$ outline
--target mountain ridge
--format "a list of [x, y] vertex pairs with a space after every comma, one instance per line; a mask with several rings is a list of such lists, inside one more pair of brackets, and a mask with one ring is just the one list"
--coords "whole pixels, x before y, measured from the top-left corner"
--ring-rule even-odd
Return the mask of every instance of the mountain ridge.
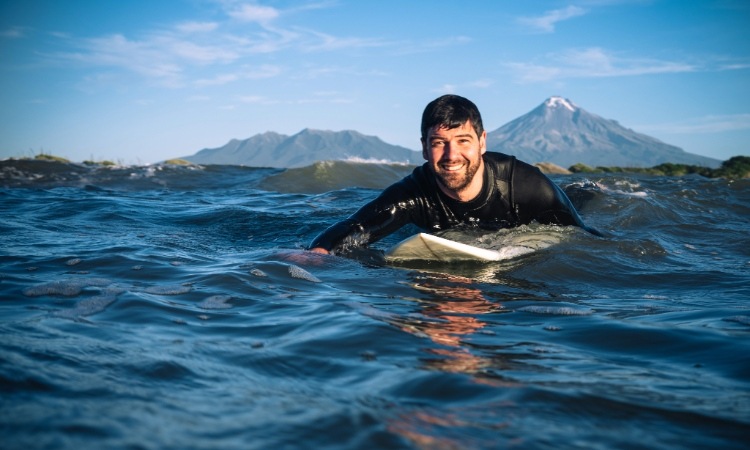
[[242, 140], [233, 139], [221, 147], [201, 150], [194, 155], [180, 158], [198, 164], [230, 164], [260, 167], [287, 168], [296, 168], [308, 166], [318, 161], [333, 160], [366, 160], [410, 164], [421, 164], [421, 154], [406, 148], [386, 143], [376, 136], [368, 136], [353, 130], [335, 131], [306, 128], [295, 134], [290, 136], [270, 131]]
[[[587, 111], [568, 99], [553, 95], [529, 112], [488, 133], [487, 138], [487, 150], [509, 154], [531, 164], [545, 162], [567, 167], [580, 163], [593, 166], [649, 167], [664, 163], [671, 163], [718, 167], [722, 161], [686, 152], [680, 148], [624, 127], [614, 120], [603, 118]], [[222, 147], [202, 149], [193, 155], [180, 158], [198, 164], [224, 164], [279, 168], [297, 168], [328, 160], [351, 160], [385, 162], [417, 165], [423, 163], [421, 152], [384, 142], [379, 137], [366, 135], [353, 130], [333, 131], [306, 128], [290, 136], [270, 131], [242, 140], [234, 138]]]
[[488, 133], [487, 140], [488, 150], [511, 154], [528, 162], [551, 162], [565, 167], [578, 163], [583, 163], [592, 166], [618, 166], [647, 167], [665, 163], [676, 163], [702, 165], [716, 167], [721, 161], [685, 152], [680, 148], [663, 142], [655, 138], [624, 127], [617, 120], [606, 119], [585, 110], [568, 99], [554, 95], [529, 112]]

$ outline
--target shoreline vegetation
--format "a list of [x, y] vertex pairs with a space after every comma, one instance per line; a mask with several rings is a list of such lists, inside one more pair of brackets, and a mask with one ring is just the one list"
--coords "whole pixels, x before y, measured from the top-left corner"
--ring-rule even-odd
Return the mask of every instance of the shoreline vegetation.
[[580, 163], [573, 165], [568, 169], [573, 173], [619, 174], [643, 174], [659, 176], [683, 176], [696, 174], [708, 178], [726, 178], [733, 179], [750, 178], [750, 156], [734, 156], [727, 160], [722, 162], [719, 168], [710, 168], [702, 166], [670, 163], [664, 163], [648, 168], [618, 167], [599, 167], [593, 168], [584, 164]]
[[[709, 178], [718, 178], [737, 179], [750, 178], [750, 156], [735, 156], [723, 162], [719, 168], [710, 168], [702, 166], [670, 163], [664, 163], [648, 168], [610, 166], [606, 167], [602, 166], [592, 167], [582, 163], [575, 164], [567, 169], [552, 163], [543, 162], [535, 164], [543, 172], [549, 174], [598, 174], [602, 175], [613, 174], [641, 174], [657, 176], [666, 176], [677, 177], [691, 175], [697, 175]], [[9, 158], [3, 161], [27, 161], [31, 160], [53, 162], [65, 164], [77, 164], [65, 158], [41, 152], [33, 157]], [[87, 160], [81, 163], [86, 166], [94, 166], [113, 167], [122, 165], [108, 160], [99, 161]], [[189, 161], [182, 159], [170, 159], [162, 163], [169, 165], [197, 165]]]

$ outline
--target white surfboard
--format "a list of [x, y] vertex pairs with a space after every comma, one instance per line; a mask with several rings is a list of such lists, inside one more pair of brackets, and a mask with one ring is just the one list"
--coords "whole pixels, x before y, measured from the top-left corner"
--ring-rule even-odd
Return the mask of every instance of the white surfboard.
[[425, 233], [419, 233], [391, 247], [385, 254], [386, 261], [392, 261], [429, 260], [446, 262], [459, 261], [497, 261], [509, 259], [534, 251], [536, 249], [526, 246], [511, 245], [498, 250], [485, 249], [462, 243]]

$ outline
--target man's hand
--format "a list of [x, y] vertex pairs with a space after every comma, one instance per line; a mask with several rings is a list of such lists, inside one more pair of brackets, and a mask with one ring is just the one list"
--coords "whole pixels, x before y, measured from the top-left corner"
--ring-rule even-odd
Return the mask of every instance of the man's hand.
[[317, 247], [309, 249], [309, 251], [316, 253], [323, 254], [329, 254], [331, 253], [327, 250], [321, 247]]

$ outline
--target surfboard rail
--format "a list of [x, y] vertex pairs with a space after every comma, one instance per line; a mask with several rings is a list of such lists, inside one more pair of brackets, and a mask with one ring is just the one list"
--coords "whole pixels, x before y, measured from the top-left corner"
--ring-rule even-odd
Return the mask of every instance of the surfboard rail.
[[503, 252], [473, 246], [426, 233], [418, 233], [389, 248], [385, 254], [386, 261], [433, 260], [446, 262], [459, 261], [497, 261], [510, 258]]

